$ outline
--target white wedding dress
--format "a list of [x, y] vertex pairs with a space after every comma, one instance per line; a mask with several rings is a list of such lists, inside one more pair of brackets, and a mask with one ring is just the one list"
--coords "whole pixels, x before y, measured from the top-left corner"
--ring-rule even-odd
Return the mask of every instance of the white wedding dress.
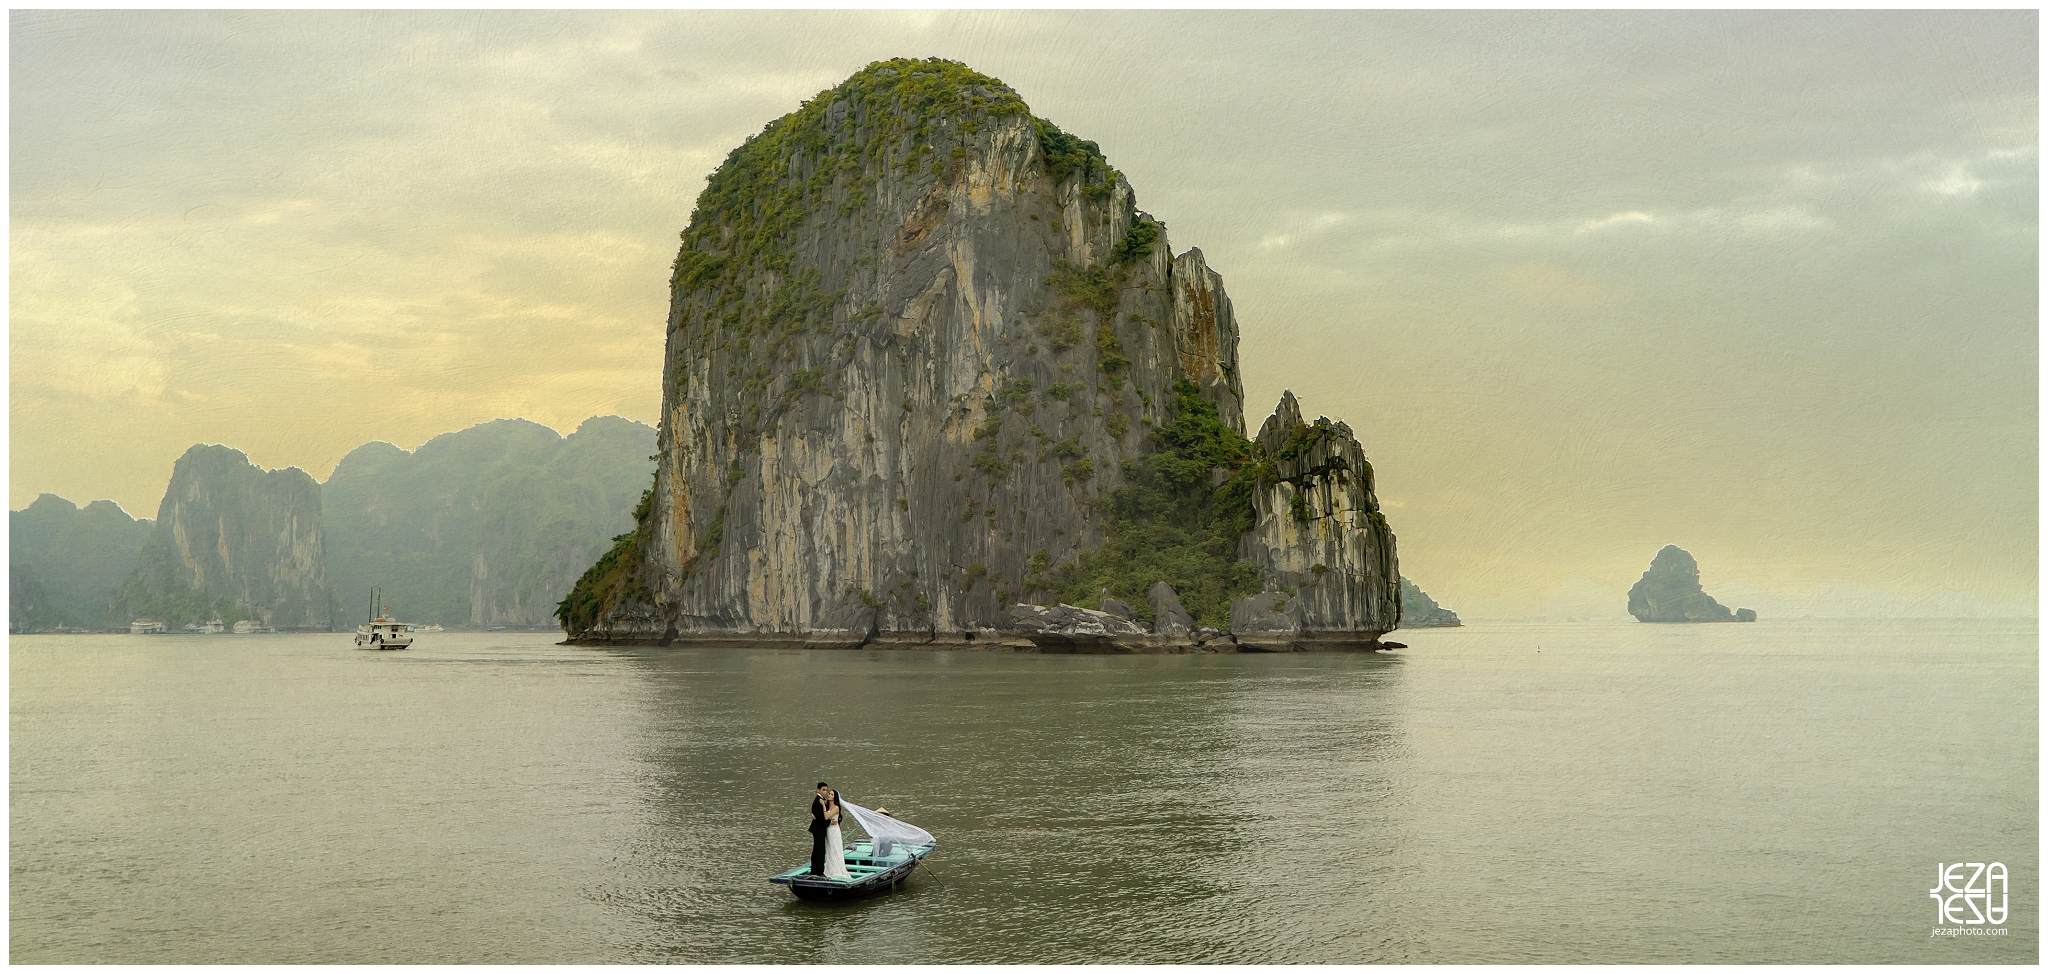
[[846, 866], [841, 829], [835, 821], [828, 826], [826, 834], [826, 845], [824, 878], [842, 881], [850, 880], [851, 876]]

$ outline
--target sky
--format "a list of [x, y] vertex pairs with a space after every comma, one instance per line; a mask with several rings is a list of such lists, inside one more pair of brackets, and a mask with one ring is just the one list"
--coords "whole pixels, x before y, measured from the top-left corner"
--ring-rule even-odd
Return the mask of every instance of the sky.
[[176, 457], [195, 442], [227, 443], [266, 467], [300, 466], [321, 479], [354, 446], [381, 439], [406, 447], [492, 418], [521, 416], [567, 432], [594, 414], [656, 421], [669, 263], [706, 175], [743, 138], [875, 59], [944, 56], [1005, 80], [1041, 116], [1100, 144], [1180, 251], [1198, 245], [1224, 278], [1238, 314], [1250, 426], [1289, 388], [1308, 411], [1350, 423], [1373, 462], [1404, 574], [1464, 615], [1619, 616], [1618, 600], [1667, 542], [1694, 553], [1707, 583], [1764, 612], [2034, 614], [2038, 595], [2038, 17], [2036, 12], [1516, 12], [14, 12], [10, 15], [9, 506], [48, 492], [153, 516]]

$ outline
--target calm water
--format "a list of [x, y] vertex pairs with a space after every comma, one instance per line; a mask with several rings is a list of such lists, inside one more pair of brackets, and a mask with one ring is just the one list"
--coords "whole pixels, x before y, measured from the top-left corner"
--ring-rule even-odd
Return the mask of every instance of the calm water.
[[[2028, 623], [1760, 623], [1748, 626], [1496, 625], [1402, 634], [1413, 648], [1394, 655], [1091, 657], [908, 652], [621, 651], [554, 646], [545, 634], [433, 634], [404, 654], [353, 651], [349, 637], [24, 637], [10, 640], [10, 959], [16, 962], [1775, 961], [2031, 962], [2038, 956], [2038, 630]], [[941, 837], [940, 851], [901, 894], [836, 908], [799, 904], [764, 877], [807, 859], [806, 793], [821, 776], [863, 805], [886, 805]], [[2012, 915], [2006, 937], [1930, 938], [1936, 863], [1996, 859], [2012, 868]]]

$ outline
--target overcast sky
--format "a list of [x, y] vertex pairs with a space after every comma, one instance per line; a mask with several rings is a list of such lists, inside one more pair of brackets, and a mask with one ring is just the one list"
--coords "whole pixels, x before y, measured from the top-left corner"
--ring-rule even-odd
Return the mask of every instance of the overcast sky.
[[1180, 250], [1201, 246], [1234, 297], [1253, 427], [1289, 387], [1309, 411], [1349, 422], [1374, 462], [1405, 574], [1465, 613], [1605, 615], [1665, 542], [1692, 550], [1706, 578], [1764, 608], [1855, 598], [1969, 612], [2034, 610], [2038, 581], [2038, 18], [2020, 11], [1985, 13], [613, 13], [15, 13], [11, 14], [10, 503], [17, 509], [44, 491], [153, 516], [175, 458], [194, 442], [226, 442], [267, 466], [299, 465], [323, 480], [346, 451], [371, 439], [405, 446], [495, 417], [522, 416], [568, 432], [592, 414], [656, 420], [668, 265], [706, 174], [741, 139], [874, 59], [955, 57], [1016, 87], [1037, 114], [1100, 144]]

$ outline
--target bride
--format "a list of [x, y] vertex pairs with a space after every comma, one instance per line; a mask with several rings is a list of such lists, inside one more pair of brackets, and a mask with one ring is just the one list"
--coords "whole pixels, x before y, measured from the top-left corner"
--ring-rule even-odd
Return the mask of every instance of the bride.
[[825, 878], [834, 880], [847, 881], [852, 878], [846, 866], [840, 821], [842, 811], [838, 793], [834, 788], [825, 811], [827, 826], [826, 839]]

